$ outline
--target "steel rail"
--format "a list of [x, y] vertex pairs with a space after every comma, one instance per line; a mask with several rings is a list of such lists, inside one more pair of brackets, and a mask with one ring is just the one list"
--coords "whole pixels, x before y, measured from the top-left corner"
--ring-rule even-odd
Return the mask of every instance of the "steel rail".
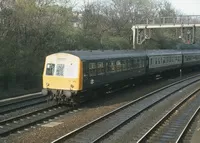
[[10, 122], [12, 122], [23, 118], [39, 113], [47, 110], [51, 110], [50, 109], [58, 107], [58, 105], [51, 105], [46, 107], [30, 112], [20, 115], [13, 117], [0, 121], [0, 126], [1, 126]]
[[[182, 106], [186, 104], [185, 103], [200, 91], [200, 88], [197, 89], [182, 100], [173, 108], [168, 112], [150, 129], [137, 141], [137, 143], [141, 143], [146, 142], [146, 141], [153, 132], [157, 129], [158, 129], [158, 127], [162, 125], [164, 122], [165, 121], [177, 110]], [[179, 141], [183, 134], [189, 123], [193, 118], [196, 114], [198, 110], [192, 115], [192, 117], [182, 132], [179, 137], [177, 141], [175, 142], [177, 143]]]
[[[195, 76], [194, 76], [184, 79], [163, 87], [148, 94], [144, 95], [144, 96], [137, 99], [128, 103], [123, 106], [116, 109], [115, 110], [108, 113], [96, 119], [81, 127], [74, 130], [75, 131], [70, 132], [63, 136], [53, 141], [52, 143], [58, 143], [63, 142], [73, 136], [74, 136], [84, 130], [94, 125], [98, 122], [100, 122], [107, 118], [108, 118], [114, 114], [119, 112], [124, 109], [127, 108], [132, 105], [150, 96], [166, 89], [175, 85], [191, 79], [198, 77], [199, 75]], [[100, 136], [96, 139], [91, 142], [97, 142], [99, 141], [114, 130], [123, 124], [124, 122], [120, 123], [122, 124], [118, 124], [118, 126], [114, 127], [107, 132]], [[154, 104], [161, 101], [162, 100], [167, 97], [185, 87], [186, 87], [192, 83], [190, 83], [186, 85], [178, 89], [177, 89], [172, 93], [171, 93], [165, 97], [158, 101], [154, 102]], [[153, 104], [140, 111], [135, 115], [134, 115], [127, 120], [125, 122], [140, 114], [140, 113], [153, 106]], [[192, 82], [193, 83], [194, 83], [200, 80], [200, 79], [197, 79]]]
[[188, 129], [190, 126], [192, 122], [195, 118], [200, 110], [200, 105], [198, 108], [192, 116], [184, 128], [182, 132], [178, 138], [176, 142], [177, 143], [181, 142], [182, 138], [183, 138], [185, 133]]
[[[1, 123], [0, 134], [1, 137], [7, 136], [11, 133], [18, 131], [22, 129], [27, 128], [38, 123], [48, 120], [63, 114], [69, 112], [73, 110], [75, 110], [76, 109], [71, 107], [65, 108], [66, 107], [61, 108], [61, 106], [55, 105], [51, 107], [47, 107], [46, 109], [43, 109], [36, 111], [21, 115], [20, 117], [20, 115], [16, 117], [11, 118], [0, 122]], [[57, 110], [52, 110], [55, 108]], [[52, 111], [49, 111], [50, 110]]]
[[47, 96], [40, 96], [38, 97], [39, 96], [29, 99], [24, 99], [20, 101], [15, 101], [17, 102], [10, 103], [3, 105], [0, 106], [0, 114], [3, 114], [1, 115], [5, 114], [18, 110], [29, 107], [36, 105], [37, 105], [47, 102], [46, 99]]
[[47, 96], [40, 94], [42, 93], [36, 93], [34, 94], [28, 94], [31, 96], [26, 96], [24, 95], [13, 98], [9, 98], [2, 100], [0, 100], [0, 108], [4, 106], [6, 106], [10, 105], [14, 103], [25, 101], [34, 99], [39, 98], [45, 97]]

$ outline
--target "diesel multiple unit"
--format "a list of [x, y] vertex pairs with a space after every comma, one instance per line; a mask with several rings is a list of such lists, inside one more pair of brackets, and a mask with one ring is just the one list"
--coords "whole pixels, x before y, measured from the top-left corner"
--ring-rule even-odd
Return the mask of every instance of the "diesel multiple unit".
[[150, 50], [142, 51], [128, 50], [124, 50], [111, 51], [113, 50], [102, 51], [96, 50], [98, 51], [66, 51], [58, 53], [53, 54], [46, 57], [45, 65], [43, 75], [43, 89], [42, 93], [46, 95], [48, 94], [53, 99], [64, 102], [69, 103], [75, 103], [80, 101], [80, 99], [103, 91], [108, 88], [115, 87], [119, 87], [126, 81], [137, 79], [139, 77], [147, 77], [155, 74], [179, 69], [183, 68], [187, 68], [192, 66], [196, 66], [200, 64], [200, 50]]

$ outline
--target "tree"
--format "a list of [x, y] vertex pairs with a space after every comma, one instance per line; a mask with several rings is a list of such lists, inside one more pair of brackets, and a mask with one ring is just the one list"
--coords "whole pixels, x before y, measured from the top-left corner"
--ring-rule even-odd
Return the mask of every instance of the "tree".
[[70, 40], [63, 40], [67, 37], [66, 32], [72, 27], [69, 20], [72, 14], [72, 12], [70, 8], [63, 7], [51, 5], [48, 1], [43, 1], [42, 5], [41, 2], [37, 0], [18, 0], [7, 7], [8, 3], [1, 3], [0, 19], [1, 19], [0, 48], [0, 74], [4, 77], [4, 88], [7, 89], [8, 85], [9, 77], [15, 81], [19, 79], [23, 82], [25, 86], [30, 85], [35, 78], [33, 77], [37, 75], [42, 75], [42, 71], [43, 65], [44, 58], [47, 54], [61, 50], [67, 47], [63, 46], [69, 43]]

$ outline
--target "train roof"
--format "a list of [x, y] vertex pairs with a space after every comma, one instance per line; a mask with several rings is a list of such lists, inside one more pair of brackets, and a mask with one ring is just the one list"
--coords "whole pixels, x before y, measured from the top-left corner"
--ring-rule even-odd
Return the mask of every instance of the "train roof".
[[63, 51], [58, 53], [65, 53], [73, 55], [78, 57], [82, 60], [92, 60], [107, 59], [111, 59], [131, 57], [143, 57], [148, 56], [165, 55], [179, 55], [189, 53], [200, 53], [200, 50], [108, 50], [100, 51], [102, 50], [87, 51], [82, 50], [78, 51], [79, 50], [75, 51]]
[[153, 54], [153, 56], [158, 55], [173, 55], [171, 54], [176, 55], [181, 55], [181, 51], [179, 50], [148, 50], [147, 54], [148, 56], [152, 56]]
[[59, 53], [66, 53], [74, 55], [78, 57], [82, 60], [93, 60], [104, 59], [117, 58], [134, 57], [142, 57], [146, 56], [146, 55], [145, 51], [126, 50], [107, 50], [103, 51], [99, 50], [96, 50], [92, 51], [64, 51]]
[[182, 53], [185, 54], [196, 54], [194, 53], [199, 54], [200, 54], [200, 50], [196, 49], [191, 49], [193, 50], [182, 50]]

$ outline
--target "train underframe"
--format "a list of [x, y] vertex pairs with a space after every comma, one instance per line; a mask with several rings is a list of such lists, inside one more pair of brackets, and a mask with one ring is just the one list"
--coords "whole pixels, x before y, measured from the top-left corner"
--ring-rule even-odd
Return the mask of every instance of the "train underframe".
[[43, 95], [48, 95], [47, 99], [48, 97], [47, 101], [54, 101], [58, 104], [64, 104], [75, 105], [77, 101], [77, 99], [76, 99], [78, 96], [78, 91], [61, 90], [58, 89], [43, 89], [42, 92]]
[[94, 88], [88, 89], [81, 91], [73, 91], [65, 90], [47, 89], [43, 89], [42, 92], [43, 95], [48, 95], [48, 101], [54, 101], [58, 104], [65, 104], [75, 106], [81, 103], [95, 98], [99, 96], [104, 96], [115, 91], [126, 87], [135, 85], [136, 83], [140, 83], [142, 79], [143, 78], [131, 78], [125, 80], [107, 84], [99, 86]]

